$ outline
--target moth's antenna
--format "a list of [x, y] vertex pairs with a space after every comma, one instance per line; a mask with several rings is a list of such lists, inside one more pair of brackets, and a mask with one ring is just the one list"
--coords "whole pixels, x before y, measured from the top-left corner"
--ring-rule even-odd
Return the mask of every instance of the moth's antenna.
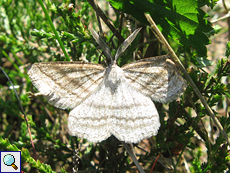
[[104, 53], [106, 57], [111, 59], [111, 64], [115, 63], [114, 62], [113, 58], [112, 57], [111, 52], [108, 46], [103, 40], [97, 33], [93, 28], [91, 28], [89, 29], [91, 33], [95, 40], [103, 50]]
[[115, 62], [116, 62], [118, 57], [123, 53], [124, 53], [124, 52], [126, 49], [132, 42], [136, 37], [139, 32], [142, 28], [139, 28], [137, 29], [123, 42], [119, 47], [116, 53], [115, 58]]

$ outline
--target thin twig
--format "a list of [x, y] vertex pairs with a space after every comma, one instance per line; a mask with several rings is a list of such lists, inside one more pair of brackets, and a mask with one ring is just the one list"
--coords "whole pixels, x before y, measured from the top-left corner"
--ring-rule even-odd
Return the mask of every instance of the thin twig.
[[223, 20], [230, 17], [230, 13], [228, 11], [228, 13], [221, 17], [217, 19], [212, 20], [209, 22], [214, 23], [215, 23], [219, 21]]
[[100, 34], [101, 37], [103, 34], [102, 27], [99, 15], [98, 14], [97, 12], [96, 14], [98, 23]]
[[27, 116], [26, 113], [25, 113], [22, 105], [18, 95], [16, 91], [14, 86], [9, 77], [1, 67], [0, 68], [1, 70], [6, 77], [10, 83], [13, 89], [17, 99], [19, 103], [20, 108], [24, 116], [24, 118], [26, 122], [27, 127], [29, 135], [30, 135], [31, 144], [33, 148], [33, 152], [35, 160], [37, 160], [37, 156], [33, 141], [29, 125], [27, 120]]
[[[211, 148], [210, 143], [214, 144], [214, 141], [213, 140], [209, 138], [208, 132], [205, 127], [204, 123], [199, 114], [192, 99], [190, 99], [190, 102], [198, 117], [200, 121], [202, 126], [203, 126], [204, 133], [206, 134], [206, 139], [203, 139], [207, 141], [205, 142], [208, 142], [209, 146], [209, 148]], [[205, 138], [205, 135], [204, 136]]]
[[139, 163], [137, 159], [134, 154], [130, 148], [126, 143], [121, 141], [122, 145], [123, 145], [130, 156], [137, 167], [137, 169], [138, 169], [140, 173], [145, 173], [143, 169]]
[[161, 153], [157, 156], [156, 160], [155, 160], [153, 165], [150, 171], [150, 173], [152, 173], [157, 161], [158, 161], [159, 157], [160, 157]]
[[[230, 16], [229, 18], [230, 14], [230, 11], [229, 11], [225, 2], [225, 0], [223, 0], [223, 5], [225, 9], [225, 11], [227, 14], [225, 15], [228, 15], [227, 21], [228, 25], [228, 40], [230, 40]], [[230, 102], [229, 98], [227, 96], [226, 99], [226, 106], [227, 104], [225, 112], [226, 118], [228, 116], [229, 108], [229, 106], [228, 106]], [[228, 83], [229, 83], [229, 79], [227, 76], [226, 81]]]
[[186, 172], [186, 173], [190, 173], [191, 172], [188, 165], [187, 161], [184, 155], [182, 155], [183, 157], [184, 165]]
[[205, 99], [202, 95], [197, 87], [191, 78], [175, 53], [162, 34], [153, 20], [149, 14], [145, 14], [145, 15], [151, 26], [151, 29], [152, 31], [158, 39], [164, 46], [172, 59], [180, 69], [183, 73], [193, 89], [199, 98], [206, 109], [208, 113], [218, 128], [221, 132], [228, 144], [230, 145], [230, 142], [228, 137], [221, 124], [215, 115], [212, 110], [207, 103]]
[[[230, 13], [227, 6], [225, 2], [225, 0], [222, 0], [225, 11], [225, 12], [228, 16]], [[230, 31], [230, 20], [229, 15], [227, 19], [228, 27], [228, 41], [230, 38], [230, 33], [229, 35]]]
[[94, 0], [87, 0], [89, 3], [100, 17], [109, 28], [111, 30], [121, 43], [123, 43], [125, 39], [123, 38], [119, 32], [117, 32], [117, 31], [113, 25], [111, 23], [107, 17], [97, 4], [95, 4]]
[[49, 15], [47, 10], [44, 5], [42, 0], [38, 0], [38, 2], [42, 8], [44, 13], [45, 13], [46, 17], [47, 21], [48, 19], [49, 24], [53, 31], [58, 42], [59, 43], [62, 50], [64, 54], [66, 59], [69, 61], [70, 61], [70, 58], [66, 51], [64, 46], [62, 42], [56, 29], [55, 28], [53, 23]]

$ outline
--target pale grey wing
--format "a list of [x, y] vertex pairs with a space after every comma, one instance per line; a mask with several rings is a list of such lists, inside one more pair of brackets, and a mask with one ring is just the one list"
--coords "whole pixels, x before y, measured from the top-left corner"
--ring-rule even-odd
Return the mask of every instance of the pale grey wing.
[[75, 108], [69, 113], [68, 122], [68, 126], [69, 132], [71, 135], [86, 139], [91, 142], [99, 142], [106, 139], [111, 135], [110, 131], [111, 125], [109, 121], [109, 116], [111, 116], [112, 115], [111, 110], [111, 94], [110, 96], [108, 90], [105, 89], [105, 86], [102, 82], [98, 89], [95, 93], [91, 95], [79, 105]]
[[105, 86], [103, 82], [98, 90], [70, 112], [68, 120], [68, 126], [70, 134], [76, 136], [80, 138], [84, 138], [92, 142], [99, 142], [108, 138], [112, 134], [120, 140], [131, 143], [136, 143], [142, 140], [142, 139], [150, 137], [157, 134], [160, 125], [158, 113], [156, 109], [154, 104], [150, 98], [144, 95], [131, 87], [124, 79], [118, 86], [116, 92], [111, 92], [110, 88]]
[[132, 86], [140, 91], [144, 94], [150, 96], [154, 101], [166, 103], [166, 102], [170, 102], [174, 100], [180, 96], [184, 91], [186, 87], [186, 83], [181, 74], [178, 70], [173, 62], [169, 59], [167, 55], [163, 55], [165, 56], [160, 56], [156, 57], [148, 58], [128, 64], [123, 66], [122, 69], [127, 80], [130, 84]]
[[28, 70], [28, 74], [33, 84], [39, 91], [48, 101], [48, 102], [56, 107], [64, 109], [70, 108], [71, 109], [75, 107], [79, 104], [91, 94], [97, 90], [98, 85], [102, 82], [104, 73], [104, 68], [102, 65], [90, 63], [80, 62], [48, 62], [36, 63], [31, 66]]
[[110, 122], [112, 122], [111, 133], [115, 136], [120, 140], [129, 143], [137, 143], [146, 138], [157, 135], [160, 125], [159, 117], [158, 112], [153, 102], [149, 97], [142, 94], [139, 90], [133, 89], [133, 87], [129, 85], [125, 78], [120, 84], [117, 89], [116, 94], [113, 95], [112, 103], [113, 107], [113, 116], [110, 117]]

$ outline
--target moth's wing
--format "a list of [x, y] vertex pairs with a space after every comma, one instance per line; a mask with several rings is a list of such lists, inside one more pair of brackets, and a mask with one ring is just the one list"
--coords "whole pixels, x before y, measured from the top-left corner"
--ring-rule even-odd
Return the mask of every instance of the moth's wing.
[[100, 88], [98, 90], [70, 112], [68, 120], [68, 126], [70, 134], [76, 136], [80, 138], [84, 138], [92, 142], [99, 142], [108, 138], [112, 134], [120, 140], [131, 143], [136, 143], [145, 138], [147, 138], [157, 134], [160, 125], [158, 113], [152, 100], [138, 91], [134, 89], [124, 80], [118, 85], [116, 92], [112, 92], [109, 87], [105, 87], [108, 85], [101, 83]]
[[33, 84], [39, 91], [48, 101], [51, 104], [59, 108], [65, 109], [69, 108], [71, 109], [75, 107], [91, 94], [96, 91], [98, 86], [103, 79], [104, 71], [104, 67], [98, 64], [80, 62], [74, 61], [76, 62], [48, 62], [36, 63], [29, 67], [28, 74]]
[[150, 96], [154, 101], [166, 103], [174, 100], [180, 96], [183, 92], [185, 90], [186, 84], [185, 80], [183, 78], [173, 62], [169, 59], [167, 55], [162, 56], [153, 57], [134, 62], [123, 66], [122, 69], [126, 78], [130, 85], [139, 90], [144, 94]]
[[79, 105], [75, 108], [69, 113], [68, 122], [68, 126], [69, 132], [71, 135], [86, 139], [89, 141], [94, 142], [99, 142], [106, 139], [111, 135], [110, 130], [111, 125], [108, 120], [109, 120], [108, 117], [111, 116], [111, 104], [111, 94], [110, 96], [108, 90], [105, 89], [105, 85], [102, 82], [97, 91], [91, 95]]
[[112, 122], [111, 133], [115, 136], [120, 140], [129, 143], [137, 143], [146, 138], [157, 135], [160, 125], [159, 117], [158, 112], [153, 102], [150, 97], [143, 95], [140, 91], [135, 89], [125, 80], [118, 86], [116, 94], [113, 95], [113, 101], [112, 99], [113, 107], [113, 115], [110, 121]]

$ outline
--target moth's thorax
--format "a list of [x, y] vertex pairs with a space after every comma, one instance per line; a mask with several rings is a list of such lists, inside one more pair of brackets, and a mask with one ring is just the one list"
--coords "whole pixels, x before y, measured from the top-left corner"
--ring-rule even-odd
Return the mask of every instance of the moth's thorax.
[[116, 92], [117, 87], [118, 87], [122, 80], [123, 79], [124, 79], [123, 71], [120, 67], [115, 64], [113, 64], [106, 68], [104, 82], [105, 86], [110, 88], [110, 89], [112, 93], [112, 94]]

